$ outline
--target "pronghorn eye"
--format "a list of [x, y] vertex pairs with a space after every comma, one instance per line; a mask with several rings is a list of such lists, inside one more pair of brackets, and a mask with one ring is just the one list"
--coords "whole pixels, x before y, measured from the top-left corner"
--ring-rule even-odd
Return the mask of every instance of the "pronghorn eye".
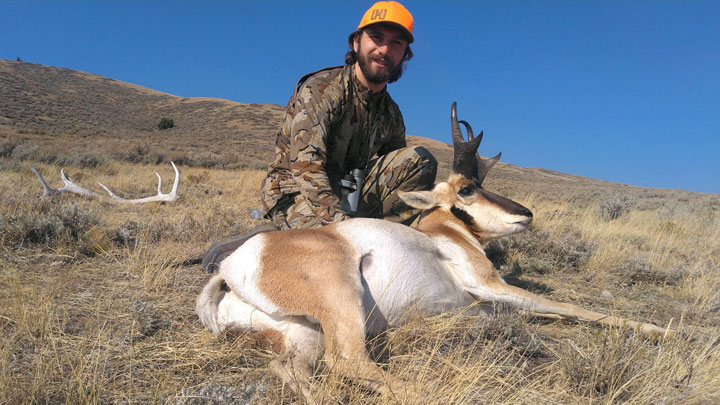
[[465, 197], [469, 196], [474, 193], [475, 189], [474, 187], [469, 185], [469, 186], [464, 187], [458, 191], [458, 195]]

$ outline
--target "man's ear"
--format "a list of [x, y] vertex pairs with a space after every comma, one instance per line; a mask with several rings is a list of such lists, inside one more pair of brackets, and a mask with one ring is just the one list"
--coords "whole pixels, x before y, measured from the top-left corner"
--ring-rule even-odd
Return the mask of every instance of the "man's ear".
[[398, 192], [398, 195], [403, 202], [412, 207], [417, 209], [426, 210], [430, 209], [437, 206], [437, 194], [433, 191], [413, 191], [411, 192]]
[[353, 49], [357, 54], [359, 47], [359, 42], [361, 35], [362, 37], [362, 32], [359, 32], [361, 33], [356, 34], [353, 39]]

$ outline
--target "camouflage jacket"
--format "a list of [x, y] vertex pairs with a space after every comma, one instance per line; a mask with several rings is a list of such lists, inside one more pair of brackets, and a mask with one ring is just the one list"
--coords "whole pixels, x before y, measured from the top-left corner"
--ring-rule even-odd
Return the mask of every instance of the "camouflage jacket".
[[260, 190], [265, 215], [285, 196], [301, 192], [310, 205], [314, 215], [325, 224], [343, 220], [346, 216], [340, 205], [340, 179], [355, 168], [365, 169], [368, 161], [369, 140], [375, 127], [376, 133], [369, 156], [381, 155], [406, 146], [404, 122], [399, 109], [386, 90], [373, 94], [355, 78], [354, 64], [320, 71], [302, 78], [287, 106], [281, 127], [276, 139], [275, 158], [269, 165], [268, 172]]

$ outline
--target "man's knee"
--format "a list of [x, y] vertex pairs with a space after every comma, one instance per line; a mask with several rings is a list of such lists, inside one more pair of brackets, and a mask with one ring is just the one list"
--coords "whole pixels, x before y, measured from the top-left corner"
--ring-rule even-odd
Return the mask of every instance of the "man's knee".
[[436, 158], [432, 154], [432, 153], [422, 146], [414, 146], [414, 151], [420, 159], [419, 163], [421, 168], [419, 186], [429, 189], [433, 187], [436, 177], [438, 164]]
[[437, 171], [437, 160], [426, 148], [419, 146], [412, 146], [393, 151], [379, 158], [374, 164], [366, 183], [369, 188], [365, 193], [375, 193], [381, 200], [386, 198], [391, 193], [398, 189], [402, 191], [427, 190], [433, 187]]
[[401, 167], [407, 167], [407, 176], [405, 180], [406, 185], [401, 186], [402, 191], [423, 190], [428, 190], [433, 187], [436, 177], [438, 164], [436, 159], [429, 150], [421, 146], [414, 146], [401, 149], [400, 159], [403, 163]]
[[282, 230], [289, 229], [305, 229], [322, 227], [323, 223], [313, 213], [304, 197], [300, 194], [294, 196], [291, 204], [274, 210], [272, 216], [273, 222], [277, 228]]

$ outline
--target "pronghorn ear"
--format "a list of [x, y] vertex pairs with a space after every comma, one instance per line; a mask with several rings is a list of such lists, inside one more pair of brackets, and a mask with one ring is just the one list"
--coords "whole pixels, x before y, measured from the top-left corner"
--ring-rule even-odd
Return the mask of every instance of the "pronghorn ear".
[[403, 202], [412, 207], [418, 209], [427, 210], [437, 206], [437, 194], [432, 191], [414, 191], [410, 192], [398, 192], [399, 197]]

